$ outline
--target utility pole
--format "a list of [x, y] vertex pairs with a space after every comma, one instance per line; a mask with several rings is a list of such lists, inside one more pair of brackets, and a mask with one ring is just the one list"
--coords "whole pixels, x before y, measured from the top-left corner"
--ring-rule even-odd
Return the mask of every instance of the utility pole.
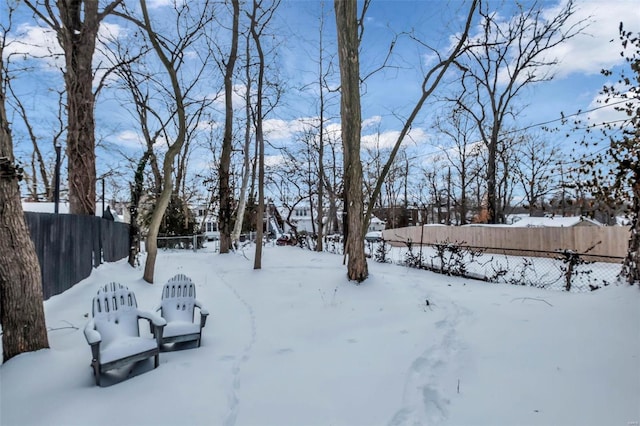
[[448, 168], [447, 183], [447, 225], [451, 225], [451, 202], [450, 204], [451, 196], [451, 174], [450, 167]]
[[55, 146], [56, 155], [55, 172], [55, 179], [54, 202], [54, 213], [57, 214], [59, 213], [60, 189], [60, 171], [61, 151], [61, 147], [58, 143]]

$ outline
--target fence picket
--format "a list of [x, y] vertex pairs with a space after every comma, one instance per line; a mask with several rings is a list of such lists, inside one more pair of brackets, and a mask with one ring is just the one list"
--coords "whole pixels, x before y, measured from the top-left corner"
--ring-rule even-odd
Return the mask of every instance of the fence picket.
[[591, 248], [588, 254], [593, 255], [625, 257], [630, 235], [630, 227], [613, 226], [535, 227], [528, 228], [520, 227], [470, 226], [455, 227], [451, 226], [425, 226], [423, 233], [420, 226], [409, 227], [387, 230], [383, 231], [383, 238], [392, 245], [400, 247], [405, 245], [406, 241], [410, 240], [415, 244], [433, 244], [447, 241], [460, 243], [465, 242], [467, 246], [485, 247], [489, 253], [494, 249], [498, 254], [501, 248], [510, 250], [512, 255], [514, 250], [553, 252], [560, 250], [573, 250], [579, 253], [584, 253]]
[[118, 223], [94, 216], [25, 212], [25, 218], [30, 230], [31, 238], [34, 243], [41, 268], [43, 292], [45, 300], [68, 289], [90, 275], [93, 268], [98, 266], [103, 262], [113, 262], [128, 256], [129, 246], [129, 225], [124, 223]]

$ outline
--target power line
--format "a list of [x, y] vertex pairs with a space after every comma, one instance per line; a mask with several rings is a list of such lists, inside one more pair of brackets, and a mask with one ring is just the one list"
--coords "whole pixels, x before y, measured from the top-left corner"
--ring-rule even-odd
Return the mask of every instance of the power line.
[[[627, 100], [622, 100], [616, 102], [603, 105], [586, 110], [577, 112], [573, 114], [567, 115], [560, 118], [549, 120], [542, 122], [533, 124], [517, 129], [504, 131], [497, 136], [502, 137], [521, 132], [534, 128], [542, 127], [553, 123], [566, 120], [569, 118], [575, 117], [593, 112], [602, 109], [615, 106], [629, 101]], [[592, 124], [585, 127], [574, 127], [574, 130], [587, 130], [593, 128], [606, 126], [626, 121], [626, 119], [621, 119], [619, 120], [615, 120]], [[411, 160], [438, 154], [441, 150], [418, 154], [409, 158]], [[471, 145], [484, 142], [482, 139], [480, 139], [468, 144]], [[573, 161], [567, 164], [576, 163]]]

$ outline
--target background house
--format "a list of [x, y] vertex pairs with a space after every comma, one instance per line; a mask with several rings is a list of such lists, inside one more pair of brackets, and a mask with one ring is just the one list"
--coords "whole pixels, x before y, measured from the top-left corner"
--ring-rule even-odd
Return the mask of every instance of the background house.
[[527, 214], [516, 214], [507, 217], [507, 224], [514, 227], [563, 227], [586, 226], [604, 226], [596, 220], [581, 216], [571, 216], [567, 217], [557, 216], [532, 217]]

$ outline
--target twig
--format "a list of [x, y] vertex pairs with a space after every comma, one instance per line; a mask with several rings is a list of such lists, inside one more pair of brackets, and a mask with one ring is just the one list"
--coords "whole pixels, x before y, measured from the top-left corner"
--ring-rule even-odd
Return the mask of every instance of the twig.
[[48, 331], [55, 331], [65, 329], [71, 329], [78, 330], [80, 329], [69, 322], [65, 320], [60, 321], [68, 324], [68, 326], [55, 328], [48, 327], [47, 330]]
[[523, 298], [516, 298], [511, 301], [512, 302], [517, 300], [521, 300], [523, 304], [525, 300], [532, 300], [536, 301], [543, 302], [552, 307], [553, 307], [553, 305], [543, 299], [526, 297], [521, 297]]

